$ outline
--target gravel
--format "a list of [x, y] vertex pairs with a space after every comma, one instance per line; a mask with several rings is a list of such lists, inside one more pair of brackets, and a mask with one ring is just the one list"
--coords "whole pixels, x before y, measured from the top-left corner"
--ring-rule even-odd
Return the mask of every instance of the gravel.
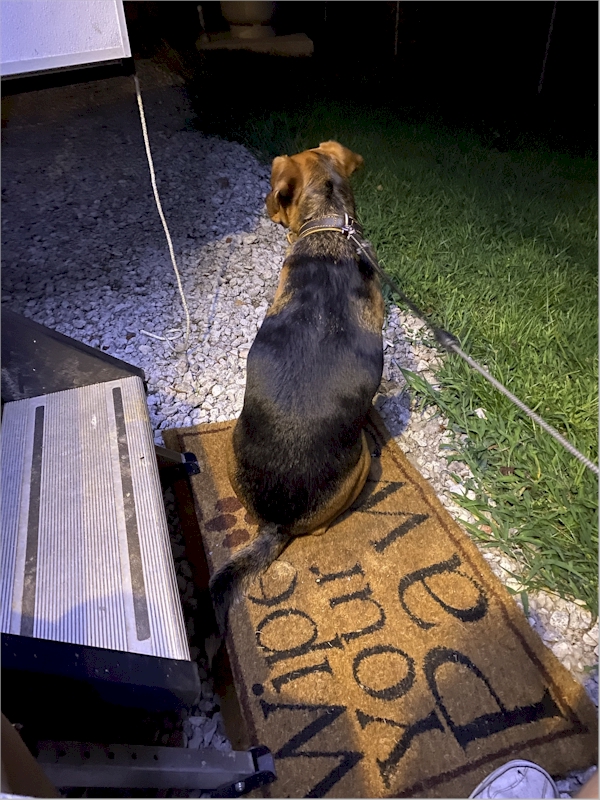
[[[2, 198], [3, 304], [35, 321], [142, 368], [147, 376], [150, 417], [158, 445], [164, 429], [234, 419], [242, 408], [247, 353], [272, 298], [287, 245], [283, 230], [269, 220], [263, 207], [270, 174], [242, 145], [202, 135], [186, 119], [191, 113], [180, 79], [151, 62], [138, 62], [161, 200], [172, 236], [192, 321], [189, 353], [176, 352], [185, 322], [164, 236], [152, 196], [131, 79], [116, 79], [71, 89], [52, 89], [52, 102], [33, 93], [15, 99], [15, 114], [5, 131]], [[471, 475], [466, 464], [452, 462], [452, 476], [445, 456], [454, 445], [444, 418], [432, 408], [416, 411], [399, 367], [415, 370], [433, 385], [442, 354], [426, 345], [422, 322], [392, 306], [384, 330], [385, 372], [376, 405], [403, 452], [430, 482], [444, 506], [457, 521], [472, 519], [455, 501]], [[183, 710], [177, 729], [156, 734], [162, 743], [230, 749], [212, 686], [207, 658], [193, 627], [197, 603], [173, 497], [167, 489], [165, 499], [180, 590], [192, 648], [202, 679], [202, 696], [196, 706]], [[529, 623], [598, 704], [598, 626], [584, 607], [542, 591], [529, 594]], [[493, 548], [482, 551], [491, 568], [508, 587], [518, 590], [518, 564]], [[584, 775], [568, 775], [559, 787], [564, 796], [577, 789]]]

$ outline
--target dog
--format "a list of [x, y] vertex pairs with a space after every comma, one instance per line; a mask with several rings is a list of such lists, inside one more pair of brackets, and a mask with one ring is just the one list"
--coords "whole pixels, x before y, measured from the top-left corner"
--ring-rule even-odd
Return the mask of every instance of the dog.
[[257, 576], [266, 570], [295, 535], [320, 534], [357, 499], [368, 476], [371, 458], [363, 428], [382, 377], [383, 361], [382, 330], [385, 308], [378, 275], [340, 230], [312, 230], [308, 236], [301, 231], [308, 222], [315, 228], [332, 217], [354, 219], [355, 202], [348, 178], [364, 163], [362, 157], [336, 142], [330, 141], [295, 155], [276, 157], [272, 163], [271, 190], [265, 202], [270, 219], [286, 228], [291, 245], [285, 258], [275, 296], [248, 354], [246, 387], [242, 412], [236, 424], [229, 444], [228, 475], [237, 497], [259, 524], [259, 533], [249, 545], [235, 553], [212, 577], [209, 587], [219, 628], [225, 634], [230, 606]]

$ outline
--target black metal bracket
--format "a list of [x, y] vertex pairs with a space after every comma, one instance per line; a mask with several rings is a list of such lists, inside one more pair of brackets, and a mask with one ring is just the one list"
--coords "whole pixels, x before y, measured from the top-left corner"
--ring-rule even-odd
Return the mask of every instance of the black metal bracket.
[[270, 750], [265, 746], [257, 746], [247, 751], [252, 755], [256, 772], [243, 779], [231, 784], [227, 784], [218, 788], [207, 794], [212, 798], [233, 798], [242, 796], [261, 786], [269, 784], [276, 780], [276, 776], [274, 760]]
[[197, 458], [194, 453], [187, 452], [183, 454], [185, 461], [184, 467], [188, 475], [193, 475], [200, 474], [201, 470]]
[[199, 474], [201, 472], [197, 458], [194, 453], [189, 452], [183, 453], [165, 448], [161, 446], [155, 445], [155, 449], [160, 468], [161, 463], [173, 466], [182, 467], [188, 476]]

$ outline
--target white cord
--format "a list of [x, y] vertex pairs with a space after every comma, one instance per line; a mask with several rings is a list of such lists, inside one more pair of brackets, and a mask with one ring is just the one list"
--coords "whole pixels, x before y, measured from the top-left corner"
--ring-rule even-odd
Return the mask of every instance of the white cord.
[[554, 428], [543, 420], [540, 416], [527, 406], [498, 381], [477, 362], [467, 355], [459, 346], [454, 343], [450, 343], [449, 347], [469, 364], [472, 368], [476, 370], [498, 390], [548, 433], [570, 453], [596, 475], [600, 474], [598, 466], [585, 456], [567, 440]]
[[[172, 264], [174, 270], [181, 299], [186, 318], [186, 326], [184, 342], [177, 349], [183, 351], [187, 351], [189, 343], [190, 329], [190, 316], [180, 277], [179, 271], [176, 262], [172, 241], [168, 227], [162, 208], [158, 192], [149, 141], [139, 82], [138, 77], [133, 75], [145, 147], [156, 206], [165, 232]], [[162, 337], [144, 330], [139, 331], [145, 335], [162, 341], [173, 341], [180, 336]], [[170, 329], [167, 333], [174, 333], [179, 329]]]
[[140, 333], [152, 338], [162, 341], [174, 341], [181, 337], [182, 333], [181, 329], [170, 329], [165, 333], [172, 333], [176, 335], [170, 336], [161, 336], [147, 331], [143, 329], [140, 329]]
[[465, 360], [471, 367], [477, 371], [497, 389], [563, 446], [570, 453], [596, 475], [600, 475], [599, 467], [585, 456], [558, 432], [498, 381], [480, 365], [465, 353], [458, 345], [456, 338], [434, 325], [429, 319], [400, 289], [394, 281], [390, 278], [377, 261], [375, 257], [371, 255], [362, 242], [350, 233], [348, 237], [357, 246], [377, 273], [401, 299], [417, 317], [423, 320], [433, 332], [438, 343], [448, 351], [455, 353]]
[[557, 7], [557, 3], [555, 0], [554, 4], [550, 24], [546, 48], [540, 77], [538, 87], [538, 95], [541, 93], [543, 85], [546, 66], [548, 53], [554, 24]]

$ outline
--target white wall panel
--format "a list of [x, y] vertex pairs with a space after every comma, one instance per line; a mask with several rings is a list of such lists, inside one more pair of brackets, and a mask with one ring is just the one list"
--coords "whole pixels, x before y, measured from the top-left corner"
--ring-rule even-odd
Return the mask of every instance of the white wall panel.
[[6, 76], [95, 63], [131, 57], [122, 0], [0, 0], [1, 75]]

